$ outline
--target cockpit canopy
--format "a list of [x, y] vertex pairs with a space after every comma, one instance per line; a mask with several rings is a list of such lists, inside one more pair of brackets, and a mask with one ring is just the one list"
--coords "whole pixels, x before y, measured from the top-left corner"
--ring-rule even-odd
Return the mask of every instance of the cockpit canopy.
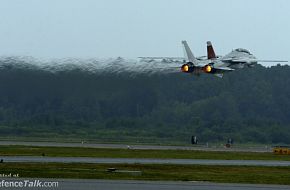
[[246, 53], [251, 55], [251, 54], [247, 49], [239, 48], [238, 49], [234, 49], [236, 50], [234, 51]]

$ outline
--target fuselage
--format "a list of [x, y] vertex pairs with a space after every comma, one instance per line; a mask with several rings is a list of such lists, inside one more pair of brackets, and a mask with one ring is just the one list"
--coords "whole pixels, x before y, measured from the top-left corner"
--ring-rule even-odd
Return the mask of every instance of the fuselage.
[[251, 51], [241, 48], [240, 48], [233, 50], [233, 51], [226, 55], [221, 58], [220, 57], [220, 61], [224, 63], [224, 64], [228, 64], [228, 67], [235, 69], [244, 68], [242, 67], [247, 66], [251, 67], [257, 64], [257, 59], [254, 55], [249, 52]]

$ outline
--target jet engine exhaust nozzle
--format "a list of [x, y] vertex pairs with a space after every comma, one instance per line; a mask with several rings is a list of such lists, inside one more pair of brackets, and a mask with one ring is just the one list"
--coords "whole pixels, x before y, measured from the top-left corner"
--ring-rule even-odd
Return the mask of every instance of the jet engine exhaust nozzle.
[[190, 63], [183, 64], [181, 67], [181, 71], [187, 73], [192, 73], [194, 71], [194, 67], [192, 63], [188, 62]]
[[213, 69], [210, 65], [207, 65], [203, 68], [204, 72], [209, 73], [210, 73], [214, 70]]

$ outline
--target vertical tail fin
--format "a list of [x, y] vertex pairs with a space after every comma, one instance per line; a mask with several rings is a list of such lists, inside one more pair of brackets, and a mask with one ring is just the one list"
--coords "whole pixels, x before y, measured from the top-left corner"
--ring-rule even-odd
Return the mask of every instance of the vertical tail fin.
[[211, 42], [209, 40], [207, 43], [207, 55], [208, 59], [216, 59], [217, 58], [215, 53], [214, 50], [214, 49]]
[[183, 46], [185, 51], [186, 57], [188, 60], [188, 61], [194, 63], [192, 64], [196, 64], [197, 61], [191, 50], [188, 45], [186, 41], [182, 41]]

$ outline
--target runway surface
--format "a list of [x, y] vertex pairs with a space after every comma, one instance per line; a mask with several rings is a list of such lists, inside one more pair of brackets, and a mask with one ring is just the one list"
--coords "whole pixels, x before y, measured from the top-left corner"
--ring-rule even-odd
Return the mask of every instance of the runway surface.
[[57, 157], [25, 156], [0, 156], [0, 159], [3, 159], [4, 162], [23, 162], [46, 163], [87, 163], [110, 164], [137, 164], [135, 163], [142, 164], [173, 164], [196, 165], [228, 165], [249, 166], [290, 166], [290, 161], [281, 161], [259, 160], [220, 160], [198, 159], [161, 159], [139, 158], [101, 158], [79, 157]]
[[245, 152], [272, 152], [272, 150], [270, 146], [266, 146], [264, 147], [260, 146], [244, 147], [238, 147], [226, 148], [222, 146], [217, 147], [213, 146], [209, 147], [204, 145], [190, 146], [172, 146], [150, 145], [142, 145], [120, 144], [98, 144], [82, 142], [76, 143], [70, 143], [48, 142], [31, 142], [9, 141], [0, 141], [0, 145], [23, 145], [27, 146], [56, 147], [77, 147], [98, 148], [116, 148], [127, 149], [154, 150], [191, 150], [212, 151], [224, 151]]
[[[50, 179], [38, 179], [42, 182], [50, 182], [54, 181], [58, 182], [58, 187], [44, 187], [40, 188], [24, 187], [20, 189], [28, 189], [32, 190], [37, 189], [50, 189], [73, 190], [78, 190], [82, 189], [89, 190], [178, 190], [193, 190], [191, 189], [198, 190], [263, 190], [289, 190], [290, 186], [278, 185], [267, 185], [245, 184], [227, 184], [219, 183], [197, 182], [184, 182], [150, 181], [145, 181], [111, 180], [100, 180], [66, 179], [56, 179], [58, 180]], [[19, 179], [7, 179], [7, 181], [16, 181], [27, 180], [32, 181], [36, 179]]]

